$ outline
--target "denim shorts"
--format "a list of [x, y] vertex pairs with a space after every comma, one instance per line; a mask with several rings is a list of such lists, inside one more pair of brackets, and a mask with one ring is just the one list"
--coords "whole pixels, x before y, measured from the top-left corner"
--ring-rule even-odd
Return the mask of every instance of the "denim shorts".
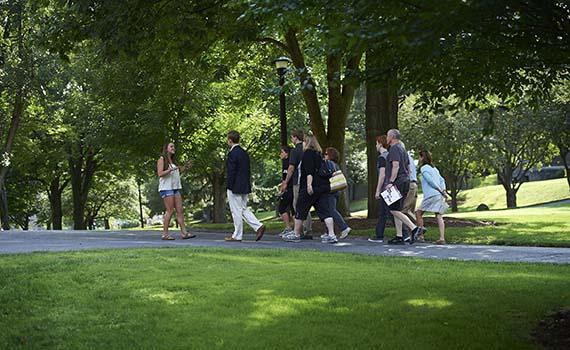
[[173, 190], [165, 190], [159, 191], [161, 198], [164, 198], [172, 196], [180, 195], [181, 193], [179, 189], [175, 189]]

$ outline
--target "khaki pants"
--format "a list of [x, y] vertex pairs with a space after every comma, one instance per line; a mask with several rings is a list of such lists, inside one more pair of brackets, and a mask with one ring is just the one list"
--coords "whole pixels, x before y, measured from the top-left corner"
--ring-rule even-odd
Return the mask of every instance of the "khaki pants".
[[[299, 185], [293, 185], [293, 207], [295, 210], [296, 213], [297, 211], [297, 202], [299, 195]], [[303, 231], [306, 232], [311, 232], [312, 226], [312, 219], [309, 211], [307, 218], [303, 223]]]
[[409, 186], [409, 190], [406, 197], [404, 201], [403, 207], [401, 211], [406, 214], [412, 216], [410, 217], [415, 218], [415, 212], [417, 197], [418, 186], [416, 182], [410, 182]]

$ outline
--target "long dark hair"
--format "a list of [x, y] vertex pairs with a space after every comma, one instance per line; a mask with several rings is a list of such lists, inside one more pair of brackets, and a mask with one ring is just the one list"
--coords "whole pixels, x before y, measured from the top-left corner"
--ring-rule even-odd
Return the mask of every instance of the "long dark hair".
[[177, 165], [176, 158], [176, 154], [172, 154], [169, 158], [168, 150], [168, 146], [173, 142], [168, 142], [164, 145], [163, 146], [161, 156], [163, 157], [164, 161], [163, 166], [163, 170], [167, 170], [168, 169], [170, 164], [172, 164]]
[[433, 160], [430, 152], [426, 150], [421, 150], [419, 153], [422, 166], [426, 164], [433, 166], [432, 164]]

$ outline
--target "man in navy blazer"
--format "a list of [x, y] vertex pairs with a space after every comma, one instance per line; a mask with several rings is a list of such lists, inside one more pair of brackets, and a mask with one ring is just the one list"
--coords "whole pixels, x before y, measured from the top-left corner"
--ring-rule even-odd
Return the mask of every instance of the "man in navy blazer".
[[243, 237], [243, 219], [256, 231], [256, 241], [260, 240], [263, 236], [265, 231], [265, 226], [255, 216], [247, 206], [248, 194], [251, 193], [251, 175], [249, 154], [239, 145], [240, 137], [239, 132], [231, 130], [227, 136], [227, 142], [230, 147], [230, 151], [228, 155], [226, 167], [227, 171], [227, 192], [228, 200], [234, 224], [234, 232], [231, 236], [227, 236], [224, 240], [234, 242], [241, 242]]

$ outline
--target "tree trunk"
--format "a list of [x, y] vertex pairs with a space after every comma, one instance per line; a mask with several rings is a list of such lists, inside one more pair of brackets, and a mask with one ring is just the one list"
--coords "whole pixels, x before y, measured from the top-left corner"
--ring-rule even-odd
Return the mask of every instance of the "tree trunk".
[[517, 206], [517, 199], [516, 197], [517, 191], [511, 187], [509, 187], [506, 191], [507, 207], [510, 208], [516, 208]]
[[67, 183], [60, 187], [60, 178], [56, 176], [52, 181], [49, 186], [48, 197], [50, 203], [51, 215], [51, 227], [53, 227], [53, 230], [62, 230], [62, 219], [63, 215], [62, 208], [62, 193]]
[[106, 230], [110, 230], [110, 225], [109, 218], [104, 218], [104, 229]]
[[452, 212], [458, 212], [458, 195], [459, 191], [455, 188], [450, 188], [451, 206]]
[[[16, 74], [16, 86], [14, 98], [14, 103], [7, 136], [3, 149], [0, 150], [0, 219], [4, 230], [10, 229], [9, 222], [9, 215], [8, 210], [7, 195], [5, 187], [5, 181], [8, 170], [13, 145], [18, 128], [25, 109], [26, 97], [26, 92], [24, 85], [26, 80], [24, 71], [26, 70], [27, 57], [24, 54], [24, 48], [25, 41], [23, 29], [23, 5], [18, 3], [16, 9], [17, 9], [16, 24], [12, 23], [12, 27], [17, 28], [17, 37], [18, 57], [21, 61], [21, 65]], [[0, 129], [0, 142], [4, 142], [4, 124]], [[3, 164], [4, 158], [6, 156], [9, 164]], [[9, 33], [4, 33], [5, 37]]]
[[558, 146], [559, 150], [561, 159], [565, 168], [565, 170], [567, 181], [569, 187], [570, 189], [570, 165], [567, 160], [568, 152], [569, 154], [569, 149], [561, 146], [560, 145]]
[[[141, 228], [144, 228], [143, 207], [141, 190], [141, 184], [142, 180], [138, 179], [137, 180], [138, 193], [139, 207], [139, 212], [140, 222]], [[106, 226], [108, 222], [109, 221], [106, 221]]]
[[214, 173], [212, 177], [213, 201], [213, 208], [212, 219], [214, 223], [226, 223], [226, 196], [225, 179], [223, 174]]
[[85, 222], [87, 222], [87, 228], [90, 230], [95, 230], [94, 217], [90, 215], [85, 219]]
[[451, 200], [451, 206], [452, 212], [458, 212], [458, 195], [461, 189], [461, 185], [462, 177], [459, 177], [453, 174], [451, 174], [447, 173], [447, 176], [445, 176], [446, 183], [449, 185], [448, 192], [450, 196]]
[[70, 169], [72, 189], [73, 205], [73, 226], [75, 230], [84, 230], [87, 228], [87, 224], [85, 220], [85, 209], [88, 195], [96, 168], [96, 164], [94, 151], [91, 149], [86, 150], [86, 154], [85, 158], [83, 154], [84, 151], [78, 142], [76, 146], [78, 152], [75, 154], [70, 153], [68, 160]]
[[[390, 79], [386, 79], [382, 82], [378, 83], [367, 82], [366, 89], [366, 104], [365, 108], [366, 124], [367, 173], [368, 179], [368, 218], [373, 219], [378, 218], [379, 204], [375, 197], [378, 178], [377, 161], [378, 154], [376, 148], [376, 137], [385, 133], [390, 129], [398, 127], [398, 99], [397, 90], [394, 83]], [[368, 50], [366, 58], [366, 70], [369, 71], [378, 69], [378, 59], [374, 51]]]
[[5, 184], [5, 180], [4, 178], [0, 178], [0, 209], [2, 229], [4, 230], [8, 230], [10, 229], [9, 222], [8, 209], [7, 194]]
[[29, 229], [30, 216], [27, 214], [25, 214], [23, 219], [22, 226], [22, 230], [26, 231], [30, 230]]

